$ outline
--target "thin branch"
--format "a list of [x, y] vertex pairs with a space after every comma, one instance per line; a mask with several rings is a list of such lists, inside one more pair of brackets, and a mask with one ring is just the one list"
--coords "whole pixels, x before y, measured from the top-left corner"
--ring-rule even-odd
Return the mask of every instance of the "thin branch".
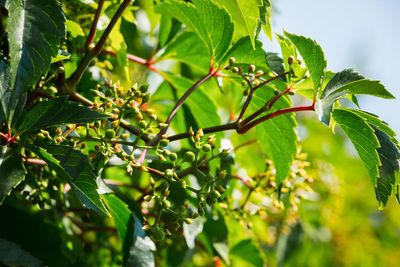
[[247, 82], [250, 88], [250, 91], [245, 103], [238, 118], [238, 121], [239, 123], [242, 119], [248, 106], [251, 101], [255, 90], [252, 84], [252, 79], [248, 79], [242, 75], [241, 75]]
[[254, 86], [254, 90], [256, 90], [261, 87], [268, 83], [269, 83], [274, 80], [284, 76], [288, 74], [289, 74], [289, 72], [286, 72], [282, 73], [278, 75], [267, 80], [255, 87]]
[[313, 105], [309, 106], [293, 107], [275, 111], [260, 118], [251, 122], [244, 126], [239, 128], [237, 131], [240, 134], [246, 133], [249, 130], [255, 126], [267, 120], [274, 118], [274, 117], [288, 113], [300, 111], [311, 111], [315, 110]]
[[241, 123], [242, 126], [247, 124], [258, 116], [264, 112], [269, 111], [276, 102], [280, 98], [285, 94], [291, 91], [291, 87], [288, 87], [288, 88], [276, 96], [275, 96], [265, 103], [265, 105], [261, 108], [252, 114], [244, 120]]
[[[233, 123], [229, 123], [222, 125], [220, 125], [202, 129], [203, 133], [206, 134], [223, 131], [227, 130], [231, 130], [238, 129], [238, 123], [236, 122], [231, 122]], [[177, 134], [169, 137], [168, 138], [169, 141], [174, 141], [190, 137], [190, 133], [188, 132], [184, 133]]]
[[109, 35], [124, 11], [128, 6], [132, 0], [124, 0], [122, 4], [121, 4], [116, 12], [105, 30], [101, 36], [100, 39], [93, 50], [88, 50], [85, 54], [81, 62], [77, 68], [67, 81], [66, 87], [62, 89], [67, 93], [71, 93], [75, 87], [80, 81], [83, 74], [93, 59], [95, 57], [100, 54], [105, 43]]
[[97, 27], [98, 22], [100, 17], [104, 2], [104, 0], [99, 0], [98, 6], [92, 23], [91, 26], [90, 31], [85, 44], [85, 49], [88, 50], [90, 46], [93, 42]]
[[165, 123], [168, 124], [166, 125], [168, 126], [161, 130], [158, 136], [165, 134], [169, 127], [172, 120], [176, 113], [183, 104], [185, 100], [189, 97], [190, 94], [202, 84], [214, 75], [217, 71], [210, 71], [210, 72], [198, 81], [190, 88], [186, 91], [184, 95], [180, 98], [170, 113]]

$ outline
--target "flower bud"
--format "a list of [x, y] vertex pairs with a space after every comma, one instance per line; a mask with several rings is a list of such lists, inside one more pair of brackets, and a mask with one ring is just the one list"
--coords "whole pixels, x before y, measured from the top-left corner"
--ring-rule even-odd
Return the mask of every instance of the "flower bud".
[[248, 72], [250, 73], [254, 72], [256, 68], [255, 65], [251, 64], [249, 67]]

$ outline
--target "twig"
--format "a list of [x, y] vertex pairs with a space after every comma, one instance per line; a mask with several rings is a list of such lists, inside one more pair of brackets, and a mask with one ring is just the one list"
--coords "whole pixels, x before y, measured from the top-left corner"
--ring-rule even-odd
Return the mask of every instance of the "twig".
[[178, 101], [170, 113], [166, 121], [167, 127], [163, 128], [158, 135], [159, 136], [165, 134], [169, 127], [172, 120], [176, 113], [183, 104], [185, 100], [189, 97], [190, 94], [202, 84], [210, 78], [215, 75], [215, 73], [219, 70], [210, 70], [210, 72], [195, 83], [192, 87], [188, 89], [185, 93]]
[[[231, 122], [233, 123], [229, 123], [222, 125], [220, 125], [202, 129], [203, 133], [206, 134], [223, 131], [228, 130], [233, 130], [238, 128], [238, 123], [236, 122]], [[177, 134], [169, 137], [168, 138], [169, 141], [174, 141], [190, 137], [190, 133], [188, 132], [184, 133]]]
[[268, 114], [258, 119], [251, 122], [244, 126], [239, 128], [237, 132], [241, 134], [245, 133], [252, 128], [257, 125], [267, 120], [274, 118], [274, 117], [288, 113], [300, 111], [311, 111], [315, 110], [313, 105], [309, 106], [293, 107], [284, 109], [275, 111], [275, 112]]
[[91, 26], [89, 34], [85, 43], [85, 49], [88, 51], [90, 46], [93, 42], [97, 27], [98, 22], [100, 17], [104, 2], [104, 0], [99, 0], [98, 6], [92, 23]]
[[117, 10], [107, 27], [101, 36], [100, 39], [93, 50], [88, 50], [85, 54], [81, 62], [77, 68], [72, 75], [68, 79], [63, 92], [61, 93], [71, 93], [79, 82], [83, 74], [93, 59], [95, 57], [100, 54], [105, 43], [109, 35], [124, 11], [128, 6], [132, 0], [124, 0]]

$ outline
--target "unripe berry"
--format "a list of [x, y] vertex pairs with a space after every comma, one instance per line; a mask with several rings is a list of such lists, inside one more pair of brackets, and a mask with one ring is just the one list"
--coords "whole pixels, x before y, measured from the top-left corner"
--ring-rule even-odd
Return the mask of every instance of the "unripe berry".
[[211, 197], [217, 199], [220, 197], [221, 197], [221, 195], [219, 191], [215, 190], [213, 190], [210, 194]]
[[184, 160], [185, 161], [190, 163], [194, 161], [195, 159], [195, 154], [193, 152], [189, 151], [187, 151], [184, 156], [183, 158]]
[[234, 57], [230, 57], [229, 60], [229, 64], [232, 65], [235, 63], [235, 58]]
[[149, 85], [141, 85], [139, 89], [140, 92], [145, 93], [147, 92]]
[[109, 130], [106, 130], [105, 134], [105, 138], [107, 139], [111, 139], [114, 138], [115, 134], [115, 131], [111, 129], [107, 129]]
[[298, 65], [301, 65], [302, 64], [302, 60], [300, 59], [297, 60]]
[[274, 95], [277, 96], [281, 93], [280, 91], [276, 89], [275, 91], [274, 89]]
[[295, 60], [293, 56], [290, 56], [288, 59], [288, 64], [291, 65], [293, 64], [294, 60]]
[[155, 241], [160, 241], [164, 240], [165, 236], [165, 235], [164, 231], [158, 228], [158, 230], [157, 228], [154, 234], [154, 237]]
[[169, 159], [172, 161], [176, 161], [177, 159], [177, 154], [176, 153], [172, 153], [168, 155]]
[[140, 120], [139, 123], [139, 127], [143, 129], [146, 128], [147, 124], [148, 123], [144, 120]]
[[192, 224], [193, 222], [194, 221], [188, 218], [185, 218], [184, 222], [187, 224]]
[[238, 73], [239, 72], [239, 68], [238, 67], [234, 67], [233, 69], [232, 67], [232, 72], [234, 73]]
[[251, 64], [249, 67], [248, 72], [250, 73], [254, 72], [256, 68], [255, 65]]
[[168, 178], [172, 178], [173, 176], [173, 170], [171, 169], [167, 169], [165, 172], [165, 176]]
[[207, 152], [211, 151], [212, 148], [210, 144], [205, 144], [202, 148], [203, 151], [206, 152]]
[[243, 96], [248, 96], [250, 91], [248, 90], [250, 89], [246, 89], [243, 93]]
[[163, 206], [166, 208], [170, 208], [171, 206], [170, 202], [168, 200], [164, 200], [163, 202]]
[[291, 91], [289, 91], [289, 95], [295, 95], [295, 92]]
[[160, 147], [164, 147], [168, 146], [169, 142], [169, 140], [167, 139], [162, 139], [159, 141], [159, 145]]

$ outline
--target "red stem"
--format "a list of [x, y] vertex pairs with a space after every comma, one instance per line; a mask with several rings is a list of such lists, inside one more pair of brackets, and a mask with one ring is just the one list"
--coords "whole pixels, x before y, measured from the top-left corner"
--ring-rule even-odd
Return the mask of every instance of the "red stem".
[[104, 0], [99, 0], [98, 6], [92, 23], [89, 34], [86, 41], [85, 45], [85, 49], [88, 50], [90, 46], [93, 42], [97, 27], [98, 22], [100, 17], [104, 2]]
[[309, 106], [293, 107], [276, 111], [272, 113], [266, 115], [258, 119], [253, 121], [242, 127], [237, 130], [237, 132], [241, 134], [245, 133], [252, 128], [257, 125], [267, 120], [274, 118], [274, 117], [288, 113], [300, 111], [311, 111], [315, 110], [313, 105]]

